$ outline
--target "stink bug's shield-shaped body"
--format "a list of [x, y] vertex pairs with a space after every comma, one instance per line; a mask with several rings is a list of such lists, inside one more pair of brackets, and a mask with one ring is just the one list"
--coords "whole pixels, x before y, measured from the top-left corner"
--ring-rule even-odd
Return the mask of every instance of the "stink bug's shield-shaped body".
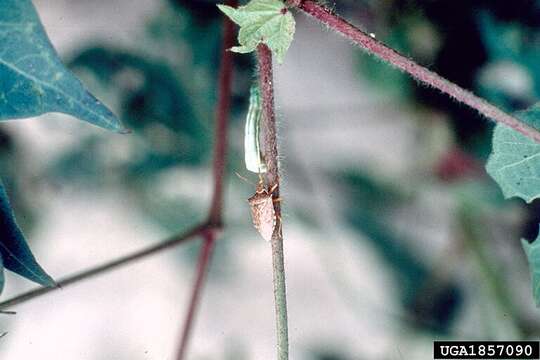
[[271, 190], [266, 189], [262, 181], [260, 182], [254, 195], [248, 199], [251, 208], [253, 223], [255, 227], [260, 234], [266, 241], [270, 242], [277, 222], [274, 206], [274, 201], [272, 195], [273, 192], [277, 186], [276, 184]]

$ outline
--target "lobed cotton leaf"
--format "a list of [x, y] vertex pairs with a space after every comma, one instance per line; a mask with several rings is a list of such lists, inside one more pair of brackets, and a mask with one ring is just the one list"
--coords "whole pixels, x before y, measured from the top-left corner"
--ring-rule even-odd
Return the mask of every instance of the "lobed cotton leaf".
[[285, 55], [293, 39], [295, 28], [295, 22], [294, 18], [289, 10], [283, 2], [279, 0], [251, 0], [247, 5], [235, 8], [225, 5], [218, 5], [219, 9], [223, 12], [234, 22], [240, 26], [238, 38], [240, 46], [235, 46], [229, 50], [240, 53], [248, 53], [256, 50], [257, 46], [261, 43], [266, 44], [272, 51], [275, 55], [279, 63], [282, 63]]

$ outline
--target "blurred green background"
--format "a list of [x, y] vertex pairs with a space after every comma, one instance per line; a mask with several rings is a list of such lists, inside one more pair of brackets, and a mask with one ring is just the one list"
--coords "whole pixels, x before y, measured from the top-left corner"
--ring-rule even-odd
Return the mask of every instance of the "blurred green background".
[[[276, 66], [276, 94], [284, 184], [284, 225], [290, 320], [292, 359], [430, 359], [434, 339], [499, 340], [535, 339], [540, 335], [540, 317], [531, 294], [528, 270], [518, 238], [536, 238], [540, 216], [538, 202], [505, 201], [495, 183], [485, 174], [484, 166], [490, 151], [492, 125], [472, 111], [369, 56], [301, 14], [296, 14], [297, 34], [283, 65]], [[39, 261], [56, 278], [157, 242], [196, 223], [206, 214], [211, 188], [210, 167], [220, 43], [220, 15], [212, 0], [34, 1], [54, 45], [83, 82], [134, 131], [129, 135], [117, 135], [56, 115], [0, 125], [0, 176], [5, 182], [19, 220]], [[18, 307], [18, 315], [0, 318], [0, 331], [10, 332], [0, 342], [1, 359], [103, 359], [173, 359], [189, 294], [199, 242], [193, 242], [170, 252]], [[540, 99], [540, 2], [529, 0], [502, 1], [488, 0], [343, 0], [331, 4], [335, 11], [394, 48], [508, 111], [522, 110]], [[235, 171], [256, 181], [243, 167], [243, 122], [255, 67], [251, 55], [236, 55], [226, 205], [227, 226], [216, 251], [191, 344], [189, 359], [273, 359], [274, 329], [270, 248], [252, 228], [246, 200], [255, 189], [233, 175]], [[10, 276], [3, 298], [33, 287], [26, 281]]]

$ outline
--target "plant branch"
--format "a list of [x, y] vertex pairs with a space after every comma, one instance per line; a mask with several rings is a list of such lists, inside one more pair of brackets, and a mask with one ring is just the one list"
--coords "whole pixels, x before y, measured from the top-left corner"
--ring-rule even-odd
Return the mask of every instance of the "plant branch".
[[124, 265], [130, 264], [136, 261], [157, 253], [177, 246], [196, 236], [201, 235], [204, 231], [208, 231], [212, 229], [210, 225], [202, 224], [195, 227], [182, 234], [173, 237], [161, 243], [154, 245], [142, 250], [84, 271], [62, 278], [56, 282], [57, 287], [40, 287], [21, 294], [0, 303], [0, 310], [6, 309], [54, 291], [61, 290], [66, 287], [73, 284], [116, 269]]
[[[214, 186], [213, 195], [209, 212], [209, 223], [221, 226], [222, 222], [223, 198], [225, 173], [227, 153], [228, 127], [228, 123], [231, 104], [231, 89], [233, 70], [233, 55], [229, 50], [234, 44], [234, 25], [228, 17], [224, 17], [223, 24], [223, 35], [221, 51], [221, 60], [218, 84], [218, 101], [216, 105], [216, 121], [214, 151], [213, 166]], [[224, 3], [230, 6], [237, 6], [237, 0], [229, 0]]]
[[[208, 216], [208, 223], [220, 228], [222, 224], [224, 183], [227, 153], [228, 125], [231, 102], [231, 93], [233, 70], [233, 54], [229, 50], [234, 44], [234, 29], [232, 21], [224, 16], [223, 25], [223, 37], [221, 51], [221, 61], [218, 80], [218, 100], [216, 106], [216, 124], [214, 140], [213, 171], [213, 194]], [[211, 256], [214, 248], [217, 235], [214, 228], [204, 232], [205, 239], [200, 252], [196, 276], [192, 289], [190, 300], [185, 321], [183, 326], [180, 343], [177, 355], [178, 360], [184, 359], [186, 355], [197, 309], [200, 301], [206, 277], [211, 261]], [[229, 0], [225, 3], [230, 6], [237, 6], [237, 0]]]
[[[267, 167], [266, 179], [267, 181], [267, 187], [271, 189], [275, 187], [273, 194], [273, 199], [279, 199], [279, 187], [280, 181], [278, 163], [277, 134], [274, 107], [274, 97], [273, 80], [272, 57], [271, 51], [264, 43], [257, 46], [257, 56], [258, 62], [263, 113], [262, 130], [264, 137], [264, 157]], [[284, 360], [288, 359], [288, 327], [286, 293], [282, 226], [280, 201], [275, 201], [274, 206], [276, 217], [276, 224], [271, 242], [272, 250], [273, 274], [274, 295], [276, 318], [277, 344], [277, 359]]]
[[482, 115], [498, 123], [503, 124], [540, 143], [540, 131], [524, 123], [515, 117], [510, 115], [483, 99], [464, 89], [399, 53], [351, 24], [322, 5], [310, 0], [290, 0], [289, 4], [294, 5], [348, 39], [363, 49], [411, 76], [422, 84], [435, 88], [453, 98], [459, 102], [463, 103], [476, 110]]
[[203, 231], [204, 240], [202, 249], [199, 258], [197, 268], [197, 275], [194, 284], [186, 318], [183, 327], [181, 340], [177, 358], [179, 360], [183, 360], [187, 352], [187, 349], [192, 331], [195, 314], [198, 306], [208, 270], [211, 257], [215, 244], [216, 236], [213, 230]]

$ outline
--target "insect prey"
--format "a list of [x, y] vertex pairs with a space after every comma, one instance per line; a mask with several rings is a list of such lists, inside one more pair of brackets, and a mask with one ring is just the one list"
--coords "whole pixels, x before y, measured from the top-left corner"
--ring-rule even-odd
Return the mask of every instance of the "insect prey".
[[246, 119], [244, 136], [245, 164], [247, 170], [258, 174], [267, 172], [267, 168], [260, 150], [260, 124], [262, 115], [261, 106], [261, 100], [260, 91], [258, 85], [254, 84], [250, 90], [250, 96], [249, 107]]

